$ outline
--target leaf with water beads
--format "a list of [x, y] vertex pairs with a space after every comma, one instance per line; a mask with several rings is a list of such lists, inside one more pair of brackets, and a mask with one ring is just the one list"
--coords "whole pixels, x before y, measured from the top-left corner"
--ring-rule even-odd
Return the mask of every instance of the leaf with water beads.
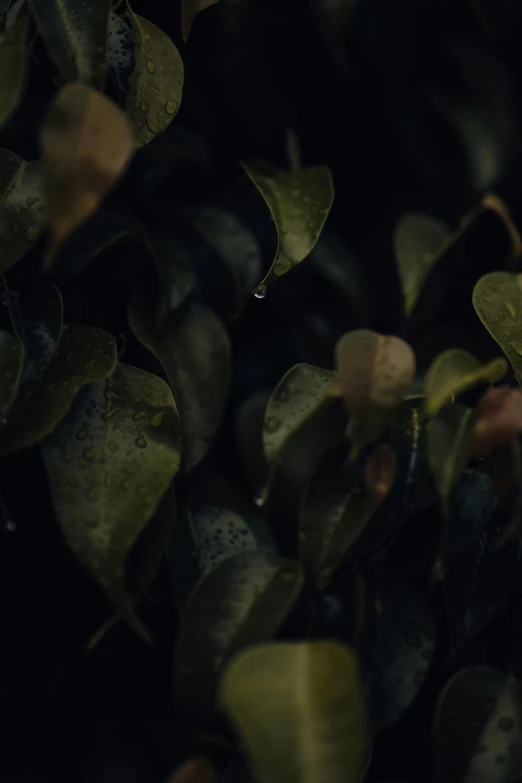
[[499, 344], [512, 366], [519, 385], [522, 386], [522, 275], [505, 272], [494, 272], [484, 276], [476, 283], [473, 293], [473, 305], [478, 316], [495, 341]]
[[278, 236], [278, 247], [271, 268], [254, 292], [258, 298], [264, 298], [268, 285], [308, 257], [317, 242], [332, 206], [334, 197], [334, 190], [331, 170], [326, 166], [317, 166], [286, 172], [264, 162], [241, 163], [245, 171], [267, 204], [275, 224]]
[[117, 347], [115, 338], [104, 330], [93, 327], [70, 325], [64, 329], [58, 350], [48, 366], [40, 383], [27, 391], [17, 402], [0, 433], [0, 454], [4, 455], [26, 448], [39, 442], [53, 431], [67, 413], [77, 393], [82, 386], [108, 377], [115, 369], [117, 358]]
[[27, 162], [8, 150], [0, 150], [0, 272], [5, 272], [17, 262], [35, 243], [41, 234], [46, 222], [44, 198], [44, 167], [40, 161]]
[[54, 510], [68, 546], [110, 599], [120, 616], [144, 639], [149, 636], [135, 614], [132, 601], [125, 590], [125, 560], [132, 546], [151, 518], [180, 465], [181, 445], [178, 415], [170, 389], [162, 379], [134, 367], [118, 364], [112, 376], [104, 383], [91, 384], [82, 390], [64, 421], [42, 445], [42, 455], [48, 476]]
[[433, 730], [434, 746], [434, 783], [515, 783], [519, 778], [522, 755], [522, 692], [521, 683], [513, 677], [493, 668], [476, 666], [462, 670], [451, 678], [440, 695], [434, 714]]
[[274, 553], [258, 549], [232, 554], [203, 576], [192, 592], [183, 608], [176, 655], [175, 692], [178, 711], [185, 725], [204, 727], [213, 714], [219, 675], [231, 657], [240, 649], [271, 638], [275, 633], [297, 599], [303, 583], [303, 572], [298, 562], [281, 559]]
[[335, 375], [333, 371], [324, 369], [308, 364], [298, 364], [289, 370], [277, 386], [266, 406], [263, 428], [263, 446], [268, 468], [269, 478], [259, 497], [261, 503], [266, 502], [275, 471], [287, 441], [312, 417], [331, 401], [330, 388]]
[[127, 3], [128, 12], [130, 17], [135, 48], [136, 65], [129, 79], [129, 90], [126, 105], [126, 109], [129, 116], [137, 146], [141, 147], [149, 142], [168, 127], [178, 112], [181, 102], [184, 78], [184, 68], [178, 49], [165, 33], [148, 20], [135, 14]]
[[51, 58], [66, 82], [83, 82], [100, 89], [104, 86], [106, 71], [107, 26], [111, 4], [110, 0], [98, 0], [91, 4], [87, 1], [69, 0], [32, 0], [31, 8], [41, 35]]

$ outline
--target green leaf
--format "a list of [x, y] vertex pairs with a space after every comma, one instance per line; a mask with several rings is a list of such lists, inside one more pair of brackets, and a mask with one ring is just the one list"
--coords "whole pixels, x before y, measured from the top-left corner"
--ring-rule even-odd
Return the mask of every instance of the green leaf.
[[434, 740], [434, 783], [501, 783], [513, 783], [520, 779], [520, 759], [522, 755], [522, 690], [520, 681], [496, 669], [484, 666], [477, 666], [461, 670], [451, 678], [440, 695], [434, 716], [433, 734]]
[[263, 428], [263, 446], [269, 473], [269, 477], [260, 497], [261, 503], [268, 497], [272, 480], [286, 444], [290, 438], [326, 405], [332, 402], [330, 391], [335, 372], [304, 363], [296, 365], [287, 372], [274, 391], [266, 407]]
[[508, 371], [508, 364], [502, 356], [482, 366], [470, 353], [462, 349], [455, 348], [444, 351], [432, 363], [425, 378], [424, 391], [426, 396], [425, 403], [425, 412], [431, 416], [435, 415], [443, 405], [451, 401], [454, 396], [479, 383], [484, 382], [494, 384], [500, 381]]
[[295, 170], [290, 172], [282, 171], [267, 163], [257, 162], [255, 163], [242, 163], [243, 168], [264, 199], [274, 220], [278, 235], [278, 245], [275, 258], [269, 271], [255, 291], [259, 299], [265, 297], [267, 285], [286, 273], [309, 256], [320, 235], [333, 203], [334, 191], [331, 170], [326, 166], [317, 166]]
[[187, 42], [193, 22], [197, 15], [204, 10], [216, 4], [219, 0], [182, 0], [181, 5], [181, 20], [183, 40]]
[[198, 582], [183, 608], [176, 657], [175, 694], [179, 712], [184, 724], [192, 727], [205, 726], [215, 707], [216, 691], [219, 676], [231, 656], [239, 650], [254, 643], [270, 639], [276, 632], [297, 599], [303, 584], [303, 575], [300, 563], [281, 559], [274, 553], [261, 550], [252, 550], [233, 554], [221, 562]]
[[450, 235], [449, 229], [440, 221], [430, 216], [419, 213], [407, 213], [401, 217], [396, 226], [393, 237], [393, 246], [403, 293], [405, 313], [409, 316], [427, 277], [437, 260], [442, 247]]
[[129, 90], [126, 107], [134, 133], [137, 146], [142, 147], [166, 129], [176, 116], [181, 102], [184, 78], [183, 62], [175, 45], [165, 33], [148, 20], [135, 14], [127, 3], [129, 16], [131, 20], [135, 50], [136, 64], [133, 72], [129, 79]]
[[42, 162], [26, 162], [10, 151], [1, 149], [0, 154], [0, 272], [4, 272], [14, 265], [31, 247], [38, 239], [44, 227], [46, 220], [44, 198], [44, 170]]
[[9, 412], [18, 392], [22, 376], [24, 364], [24, 348], [22, 343], [16, 339], [7, 331], [0, 330], [0, 377], [2, 380], [0, 387], [0, 426]]
[[20, 10], [13, 25], [0, 34], [0, 127], [4, 126], [10, 118], [18, 105], [24, 88], [26, 75], [26, 46], [28, 15], [25, 5]]
[[3, 455], [24, 449], [39, 442], [51, 433], [66, 415], [78, 391], [83, 386], [105, 378], [112, 374], [117, 362], [117, 348], [115, 338], [104, 330], [87, 326], [70, 326], [64, 329], [58, 350], [48, 367], [40, 384], [31, 389], [18, 400], [12, 411], [7, 423], [0, 432], [0, 454]]
[[181, 418], [183, 434], [183, 464], [185, 470], [190, 470], [204, 457], [214, 439], [220, 424], [228, 393], [231, 369], [230, 346], [228, 335], [220, 319], [202, 303], [194, 302], [178, 316], [170, 314], [161, 326], [157, 326], [154, 309], [142, 291], [137, 291], [132, 298], [129, 307], [129, 320], [131, 328], [138, 340], [150, 350], [162, 363], [174, 394]]
[[513, 274], [506, 272], [494, 272], [484, 276], [476, 283], [473, 293], [473, 305], [478, 316], [486, 328], [505, 353], [514, 370], [518, 383], [522, 387], [522, 275]]
[[87, 83], [99, 89], [103, 88], [107, 71], [106, 60], [108, 22], [111, 5], [111, 0], [97, 0], [91, 5], [87, 2], [78, 2], [78, 0], [32, 0], [31, 4], [32, 12], [51, 59], [60, 72], [65, 81]]
[[475, 423], [475, 416], [473, 410], [460, 404], [444, 405], [427, 426], [427, 452], [428, 460], [441, 500], [443, 509], [446, 515], [449, 513], [449, 506], [452, 494], [458, 483], [469, 461], [469, 443]]
[[257, 781], [264, 783], [358, 783], [364, 776], [368, 758], [370, 743], [364, 699], [361, 691], [357, 661], [352, 649], [333, 642], [267, 644], [242, 652], [233, 659], [225, 672], [220, 688], [220, 700], [241, 737]]
[[355, 466], [346, 464], [346, 448], [344, 444], [330, 451], [319, 465], [307, 489], [302, 508], [299, 533], [299, 557], [311, 577], [315, 587], [321, 590], [326, 587], [351, 546], [358, 538], [376, 510], [378, 505], [366, 490], [360, 471]]
[[179, 470], [181, 450], [178, 417], [170, 389], [160, 378], [133, 367], [118, 363], [114, 374], [103, 383], [91, 384], [82, 390], [66, 418], [41, 447], [56, 515], [68, 546], [110, 599], [120, 616], [143, 638], [149, 637], [135, 614], [132, 601], [125, 589], [125, 560], [133, 544], [154, 513], [172, 479]]

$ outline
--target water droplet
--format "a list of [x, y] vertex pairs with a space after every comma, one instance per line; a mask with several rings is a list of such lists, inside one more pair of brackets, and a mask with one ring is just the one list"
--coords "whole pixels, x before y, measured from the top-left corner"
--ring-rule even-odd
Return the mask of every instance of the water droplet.
[[146, 448], [148, 444], [145, 438], [141, 432], [138, 437], [135, 441], [135, 445], [139, 448]]
[[34, 242], [38, 238], [40, 231], [40, 229], [36, 226], [32, 226], [27, 229], [26, 234], [26, 240], [29, 242]]
[[176, 111], [178, 106], [177, 102], [173, 100], [167, 100], [166, 104], [165, 105], [165, 110], [167, 114], [171, 115], [175, 114]]
[[272, 434], [278, 431], [282, 423], [281, 420], [275, 417], [268, 417], [264, 424], [264, 430], [267, 432]]
[[114, 408], [104, 412], [101, 416], [102, 421], [107, 421], [111, 419], [115, 414], [117, 412]]
[[143, 411], [141, 411], [136, 413], [132, 416], [132, 420], [134, 421], [138, 421], [143, 419], [147, 417], [147, 413]]
[[253, 500], [256, 506], [261, 507], [265, 504], [265, 498], [264, 494], [262, 490], [260, 490], [253, 496]]
[[146, 33], [143, 34], [143, 39], [146, 40], [150, 40], [151, 37], [150, 34]]
[[164, 418], [164, 412], [161, 412], [154, 414], [151, 418], [150, 422], [153, 427], [157, 427], [161, 426], [162, 423]]
[[147, 107], [147, 105], [144, 100], [140, 104], [140, 108], [144, 111], [146, 111]]
[[148, 72], [152, 74], [155, 73], [155, 67], [154, 63], [150, 60], [147, 60], [146, 63], [146, 67]]
[[12, 520], [7, 520], [5, 524], [5, 528], [7, 532], [13, 533], [16, 532], [16, 523]]
[[517, 355], [522, 356], [522, 342], [511, 342], [510, 345]]
[[498, 724], [497, 724], [500, 731], [504, 732], [508, 732], [512, 731], [515, 727], [515, 722], [513, 718], [507, 717], [503, 717], [499, 719]]
[[84, 424], [76, 434], [77, 439], [81, 441], [83, 441], [87, 439], [88, 435], [88, 430], [87, 428]]
[[157, 121], [156, 120], [153, 115], [147, 115], [146, 120], [147, 125], [149, 129], [152, 133], [159, 133], [161, 132], [161, 128]]
[[506, 301], [505, 306], [510, 316], [511, 316], [513, 320], [516, 318], [516, 310], [512, 302], [507, 302]]
[[26, 200], [26, 204], [28, 208], [29, 208], [40, 200], [39, 197], [27, 197]]
[[263, 299], [266, 297], [267, 293], [267, 286], [263, 284], [262, 284], [255, 288], [254, 293], [255, 298], [259, 299]]

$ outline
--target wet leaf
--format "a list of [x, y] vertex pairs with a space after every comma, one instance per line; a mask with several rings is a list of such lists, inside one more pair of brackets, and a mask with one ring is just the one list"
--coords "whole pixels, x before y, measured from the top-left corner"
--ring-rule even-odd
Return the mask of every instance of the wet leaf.
[[267, 163], [243, 163], [243, 168], [266, 202], [276, 226], [278, 237], [278, 245], [275, 257], [270, 270], [254, 292], [258, 298], [263, 298], [268, 285], [306, 259], [313, 249], [320, 235], [333, 203], [334, 191], [331, 170], [325, 166], [317, 166], [295, 170], [290, 172], [282, 171]]
[[330, 387], [336, 373], [308, 364], [297, 364], [288, 371], [276, 387], [266, 407], [263, 428], [263, 447], [269, 473], [269, 479], [262, 492], [263, 500], [268, 496], [273, 475], [281, 458], [285, 446], [291, 437], [325, 406], [331, 402]]
[[26, 67], [26, 44], [28, 17], [27, 10], [24, 6], [19, 13], [14, 25], [0, 34], [0, 127], [4, 126], [9, 120], [18, 105], [24, 88]]
[[520, 759], [522, 751], [522, 724], [521, 703], [522, 691], [519, 681], [505, 675], [497, 669], [477, 666], [460, 671], [451, 678], [440, 695], [434, 716], [434, 783], [445, 783], [514, 783], [520, 771]]
[[459, 404], [444, 405], [427, 426], [426, 443], [428, 460], [441, 500], [444, 511], [448, 515], [451, 496], [461, 477], [470, 458], [470, 444], [475, 422], [475, 415], [471, 409]]
[[[18, 392], [22, 376], [24, 364], [24, 351], [23, 344], [6, 331], [0, 330], [0, 376], [2, 380], [0, 387], [0, 423], [4, 421], [10, 410]], [[0, 443], [3, 433], [3, 427], [0, 431]]]
[[160, 378], [133, 367], [118, 364], [112, 376], [103, 383], [90, 384], [81, 391], [64, 421], [42, 445], [42, 454], [49, 481], [54, 509], [67, 544], [93, 578], [102, 588], [122, 618], [144, 639], [149, 636], [135, 614], [132, 601], [125, 591], [125, 559], [133, 544], [154, 513], [163, 495], [179, 469], [181, 448], [178, 418], [172, 395], [167, 385]]
[[505, 353], [514, 370], [518, 382], [522, 387], [522, 275], [512, 274], [505, 272], [494, 272], [484, 276], [476, 283], [473, 293], [473, 305], [477, 314], [484, 325]]
[[135, 67], [135, 60], [134, 47], [131, 28], [127, 22], [116, 14], [111, 11], [109, 18], [107, 45], [107, 55], [109, 71], [112, 80], [123, 95], [127, 93], [129, 78]]
[[236, 294], [236, 310], [240, 311], [257, 283], [261, 274], [262, 264], [262, 257], [259, 245], [255, 236], [249, 229], [238, 220], [234, 214], [217, 207], [203, 207], [194, 212], [193, 216], [196, 227], [207, 242], [223, 260], [232, 275], [235, 284]]
[[25, 352], [25, 363], [22, 382], [23, 394], [37, 386], [44, 376], [48, 366], [56, 354], [61, 336], [63, 324], [63, 305], [61, 295], [55, 284], [48, 282], [40, 283], [38, 288], [32, 291], [24, 291], [10, 302], [11, 317], [14, 329], [20, 341], [24, 344]]
[[[189, 519], [200, 572], [202, 576], [231, 554], [247, 549], [255, 549], [261, 545], [247, 520], [231, 509], [220, 506], [206, 504], [194, 509], [189, 508]], [[266, 545], [267, 541], [262, 542]]]
[[201, 303], [194, 302], [178, 316], [170, 314], [161, 326], [157, 326], [153, 307], [141, 291], [136, 291], [129, 305], [129, 323], [135, 335], [162, 363], [172, 388], [181, 417], [184, 447], [183, 458], [184, 469], [188, 471], [201, 461], [212, 443], [219, 427], [229, 388], [231, 366], [229, 337], [221, 321], [213, 312]]
[[219, 0], [182, 0], [181, 5], [181, 20], [183, 40], [187, 42], [193, 22], [197, 15], [204, 10], [216, 4]]
[[517, 437], [522, 431], [522, 391], [506, 387], [495, 389], [489, 389], [480, 400], [476, 410], [476, 421], [470, 445], [470, 453], [474, 456], [486, 456], [495, 450], [504, 447], [508, 447], [514, 443]]
[[486, 382], [492, 384], [499, 382], [506, 375], [508, 368], [507, 363], [503, 357], [495, 359], [485, 365], [481, 365], [470, 353], [462, 349], [455, 348], [443, 352], [434, 360], [429, 369], [424, 382], [425, 402], [425, 412], [433, 417], [443, 405], [451, 401], [454, 396], [479, 383]]
[[47, 115], [42, 131], [42, 147], [46, 159], [47, 203], [52, 235], [52, 245], [45, 263], [48, 268], [52, 263], [55, 250], [69, 234], [97, 208], [122, 175], [134, 151], [132, 133], [125, 115], [109, 98], [87, 86], [79, 84], [72, 84], [64, 86], [56, 97]]
[[69, 326], [64, 329], [57, 353], [51, 361], [40, 383], [32, 388], [18, 400], [0, 434], [0, 455], [21, 450], [37, 443], [51, 433], [66, 415], [77, 393], [83, 386], [108, 377], [115, 369], [117, 357], [116, 339], [105, 330], [86, 326]]
[[110, 0], [98, 0], [92, 5], [74, 0], [31, 0], [31, 8], [39, 30], [51, 58], [66, 82], [84, 82], [101, 89], [104, 85], [106, 73], [107, 29], [111, 4]]
[[357, 466], [346, 464], [346, 447], [342, 445], [329, 452], [319, 465], [311, 480], [304, 498], [301, 514], [299, 532], [299, 557], [317, 589], [324, 589], [351, 547], [355, 543], [376, 510], [378, 505], [365, 488], [363, 476]]
[[205, 758], [195, 758], [187, 761], [177, 768], [174, 772], [168, 779], [167, 783], [217, 783], [218, 779], [214, 770], [210, 763]]
[[518, 534], [506, 540], [504, 528], [487, 531], [458, 555], [446, 564], [443, 588], [447, 608], [451, 645], [451, 653], [454, 658], [465, 643], [469, 641], [489, 623], [499, 609], [514, 574], [520, 555], [521, 542]]
[[436, 263], [442, 247], [450, 235], [450, 231], [444, 223], [430, 216], [420, 213], [409, 213], [402, 216], [395, 228], [393, 239], [394, 251], [403, 293], [405, 313], [408, 317], [412, 311], [419, 294], [429, 273]]
[[364, 700], [360, 687], [357, 661], [352, 649], [333, 642], [302, 643], [289, 644], [267, 644], [242, 652], [233, 659], [225, 672], [220, 689], [220, 700], [241, 737], [257, 780], [261, 783], [274, 783], [327, 781], [331, 783], [358, 783], [364, 775], [370, 744]]
[[379, 634], [374, 667], [374, 675], [371, 693], [371, 708], [374, 730], [382, 731], [395, 723], [410, 706], [420, 691], [435, 654], [436, 623], [432, 611], [423, 596], [398, 577], [390, 574], [382, 574], [380, 579], [379, 602]]
[[357, 455], [358, 451], [382, 435], [388, 424], [390, 412], [402, 402], [414, 379], [416, 366], [414, 353], [409, 345], [398, 337], [381, 335], [370, 330], [354, 330], [344, 335], [338, 342], [336, 348], [336, 363], [338, 370], [334, 391], [342, 398], [350, 418], [349, 434], [353, 444], [353, 456]]
[[233, 554], [222, 561], [199, 581], [184, 605], [176, 654], [175, 693], [179, 713], [183, 718], [184, 725], [204, 727], [214, 711], [218, 678], [231, 656], [244, 647], [269, 639], [274, 635], [297, 599], [303, 583], [302, 569], [297, 562], [281, 559], [274, 553], [261, 550], [252, 550]]
[[0, 272], [4, 272], [14, 265], [31, 247], [38, 239], [45, 225], [44, 186], [44, 168], [41, 162], [26, 162], [8, 150], [0, 150]]
[[126, 108], [134, 134], [136, 145], [142, 147], [166, 129], [176, 116], [181, 102], [184, 78], [183, 64], [177, 48], [165, 33], [148, 20], [133, 13], [127, 3], [129, 15], [131, 20], [136, 62], [135, 68], [129, 80], [129, 91], [127, 99]]

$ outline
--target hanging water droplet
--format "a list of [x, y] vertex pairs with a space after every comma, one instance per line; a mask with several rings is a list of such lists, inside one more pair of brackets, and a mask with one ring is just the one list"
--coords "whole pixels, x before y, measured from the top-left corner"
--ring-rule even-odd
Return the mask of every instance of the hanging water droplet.
[[146, 448], [148, 444], [145, 438], [141, 432], [138, 437], [135, 441], [135, 445], [139, 448]]
[[255, 298], [259, 299], [263, 299], [266, 297], [267, 293], [267, 286], [263, 284], [262, 284], [255, 288], [254, 293]]
[[178, 106], [177, 102], [174, 100], [168, 99], [165, 105], [165, 110], [167, 114], [171, 115], [175, 114], [176, 111]]
[[150, 422], [153, 427], [157, 427], [161, 426], [162, 423], [164, 418], [164, 412], [160, 412], [155, 414], [151, 417]]
[[152, 74], [155, 73], [155, 67], [154, 63], [150, 60], [147, 60], [146, 63], [146, 67], [148, 72]]
[[281, 420], [275, 417], [268, 417], [264, 424], [264, 430], [269, 433], [272, 434], [278, 431], [282, 423]]
[[147, 413], [145, 411], [141, 411], [136, 413], [132, 416], [133, 421], [138, 421], [143, 419], [147, 417]]
[[253, 497], [253, 502], [254, 502], [256, 506], [261, 507], [265, 504], [266, 500], [263, 490], [258, 490]]

